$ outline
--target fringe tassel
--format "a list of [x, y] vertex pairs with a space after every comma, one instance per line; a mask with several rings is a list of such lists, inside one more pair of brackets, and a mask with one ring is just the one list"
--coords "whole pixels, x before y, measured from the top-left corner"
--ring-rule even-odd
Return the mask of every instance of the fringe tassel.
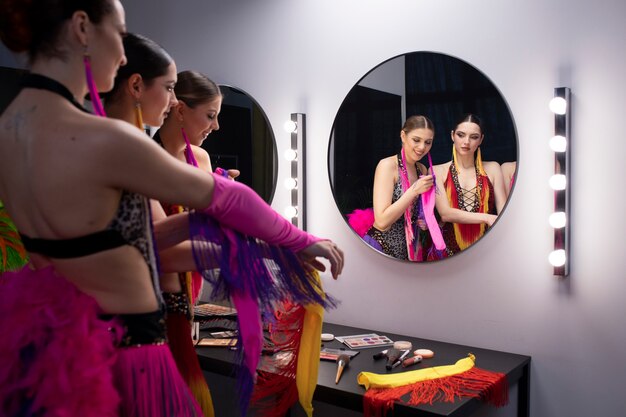
[[119, 416], [124, 417], [201, 417], [202, 413], [189, 388], [184, 382], [177, 369], [169, 348], [167, 344], [130, 347], [119, 349], [117, 361], [114, 366], [114, 378], [118, 386], [118, 391], [122, 398], [122, 406]]
[[287, 301], [280, 304], [275, 313], [275, 320], [269, 327], [271, 340], [274, 346], [275, 355], [263, 357], [259, 368], [257, 381], [252, 396], [252, 402], [257, 416], [268, 417], [283, 417], [287, 411], [298, 399], [298, 391], [296, 383], [297, 364], [305, 313], [305, 308]]
[[246, 300], [242, 305], [251, 306], [251, 302], [258, 302], [257, 312], [251, 312], [252, 308], [244, 315], [240, 306], [235, 305], [238, 312], [239, 331], [238, 350], [243, 356], [238, 362], [247, 365], [240, 368], [238, 375], [240, 391], [240, 405], [244, 416], [252, 391], [252, 385], [261, 348], [262, 328], [255, 323], [260, 323], [260, 316], [269, 317], [273, 315], [277, 303], [288, 301], [295, 304], [318, 304], [325, 308], [335, 307], [336, 301], [323, 292], [316, 271], [304, 267], [295, 253], [275, 245], [271, 245], [220, 226], [217, 222], [204, 213], [190, 212], [190, 232], [194, 258], [199, 272], [206, 271], [219, 266], [220, 273], [217, 277], [211, 273], [203, 274], [203, 278], [212, 285], [212, 298], [221, 299]]
[[189, 387], [192, 393], [199, 405], [205, 417], [214, 417], [214, 409], [211, 394], [199, 364], [193, 343], [191, 339], [191, 326], [185, 315], [173, 313], [169, 312], [166, 320], [167, 326], [167, 334], [169, 346], [176, 363], [178, 370]]

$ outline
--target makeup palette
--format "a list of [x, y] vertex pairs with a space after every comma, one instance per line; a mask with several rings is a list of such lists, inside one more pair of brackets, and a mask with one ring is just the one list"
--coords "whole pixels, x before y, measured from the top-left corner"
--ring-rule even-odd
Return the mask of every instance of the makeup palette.
[[365, 348], [386, 346], [393, 345], [394, 342], [386, 336], [372, 333], [372, 334], [355, 335], [345, 336], [336, 336], [335, 339], [343, 343], [351, 349], [356, 349]]

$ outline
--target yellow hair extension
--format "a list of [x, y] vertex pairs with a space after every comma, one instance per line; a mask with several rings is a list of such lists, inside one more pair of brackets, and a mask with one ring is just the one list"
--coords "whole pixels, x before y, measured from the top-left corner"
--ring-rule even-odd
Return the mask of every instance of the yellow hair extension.
[[141, 106], [140, 102], [137, 101], [135, 104], [135, 124], [139, 129], [143, 130], [144, 128]]

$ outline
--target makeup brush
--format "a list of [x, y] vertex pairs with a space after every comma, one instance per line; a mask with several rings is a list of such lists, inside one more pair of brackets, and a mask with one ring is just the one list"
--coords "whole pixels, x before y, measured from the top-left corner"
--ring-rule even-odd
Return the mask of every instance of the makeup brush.
[[345, 367], [347, 367], [350, 361], [350, 357], [349, 356], [345, 354], [341, 354], [337, 359], [337, 371], [335, 383], [338, 384], [340, 378]]
[[399, 358], [402, 354], [403, 352], [397, 349], [393, 348], [389, 348], [387, 352], [387, 360], [386, 367], [387, 371], [392, 369], [394, 364]]

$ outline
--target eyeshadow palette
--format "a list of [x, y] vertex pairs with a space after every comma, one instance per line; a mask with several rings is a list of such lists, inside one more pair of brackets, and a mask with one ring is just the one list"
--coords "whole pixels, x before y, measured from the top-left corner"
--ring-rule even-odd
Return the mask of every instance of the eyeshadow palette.
[[339, 341], [343, 343], [351, 349], [356, 349], [365, 348], [386, 346], [393, 345], [394, 342], [386, 336], [372, 333], [370, 334], [356, 335], [344, 336], [340, 336], [334, 337]]
[[208, 303], [206, 304], [201, 304], [194, 306], [194, 315], [199, 318], [207, 317], [220, 316], [222, 317], [227, 316], [236, 316], [236, 310], [232, 307], [213, 304]]
[[344, 348], [339, 349], [327, 348], [323, 347], [320, 351], [320, 359], [332, 361], [336, 361], [340, 355], [345, 354], [351, 358], [359, 354], [359, 351], [347, 350]]

